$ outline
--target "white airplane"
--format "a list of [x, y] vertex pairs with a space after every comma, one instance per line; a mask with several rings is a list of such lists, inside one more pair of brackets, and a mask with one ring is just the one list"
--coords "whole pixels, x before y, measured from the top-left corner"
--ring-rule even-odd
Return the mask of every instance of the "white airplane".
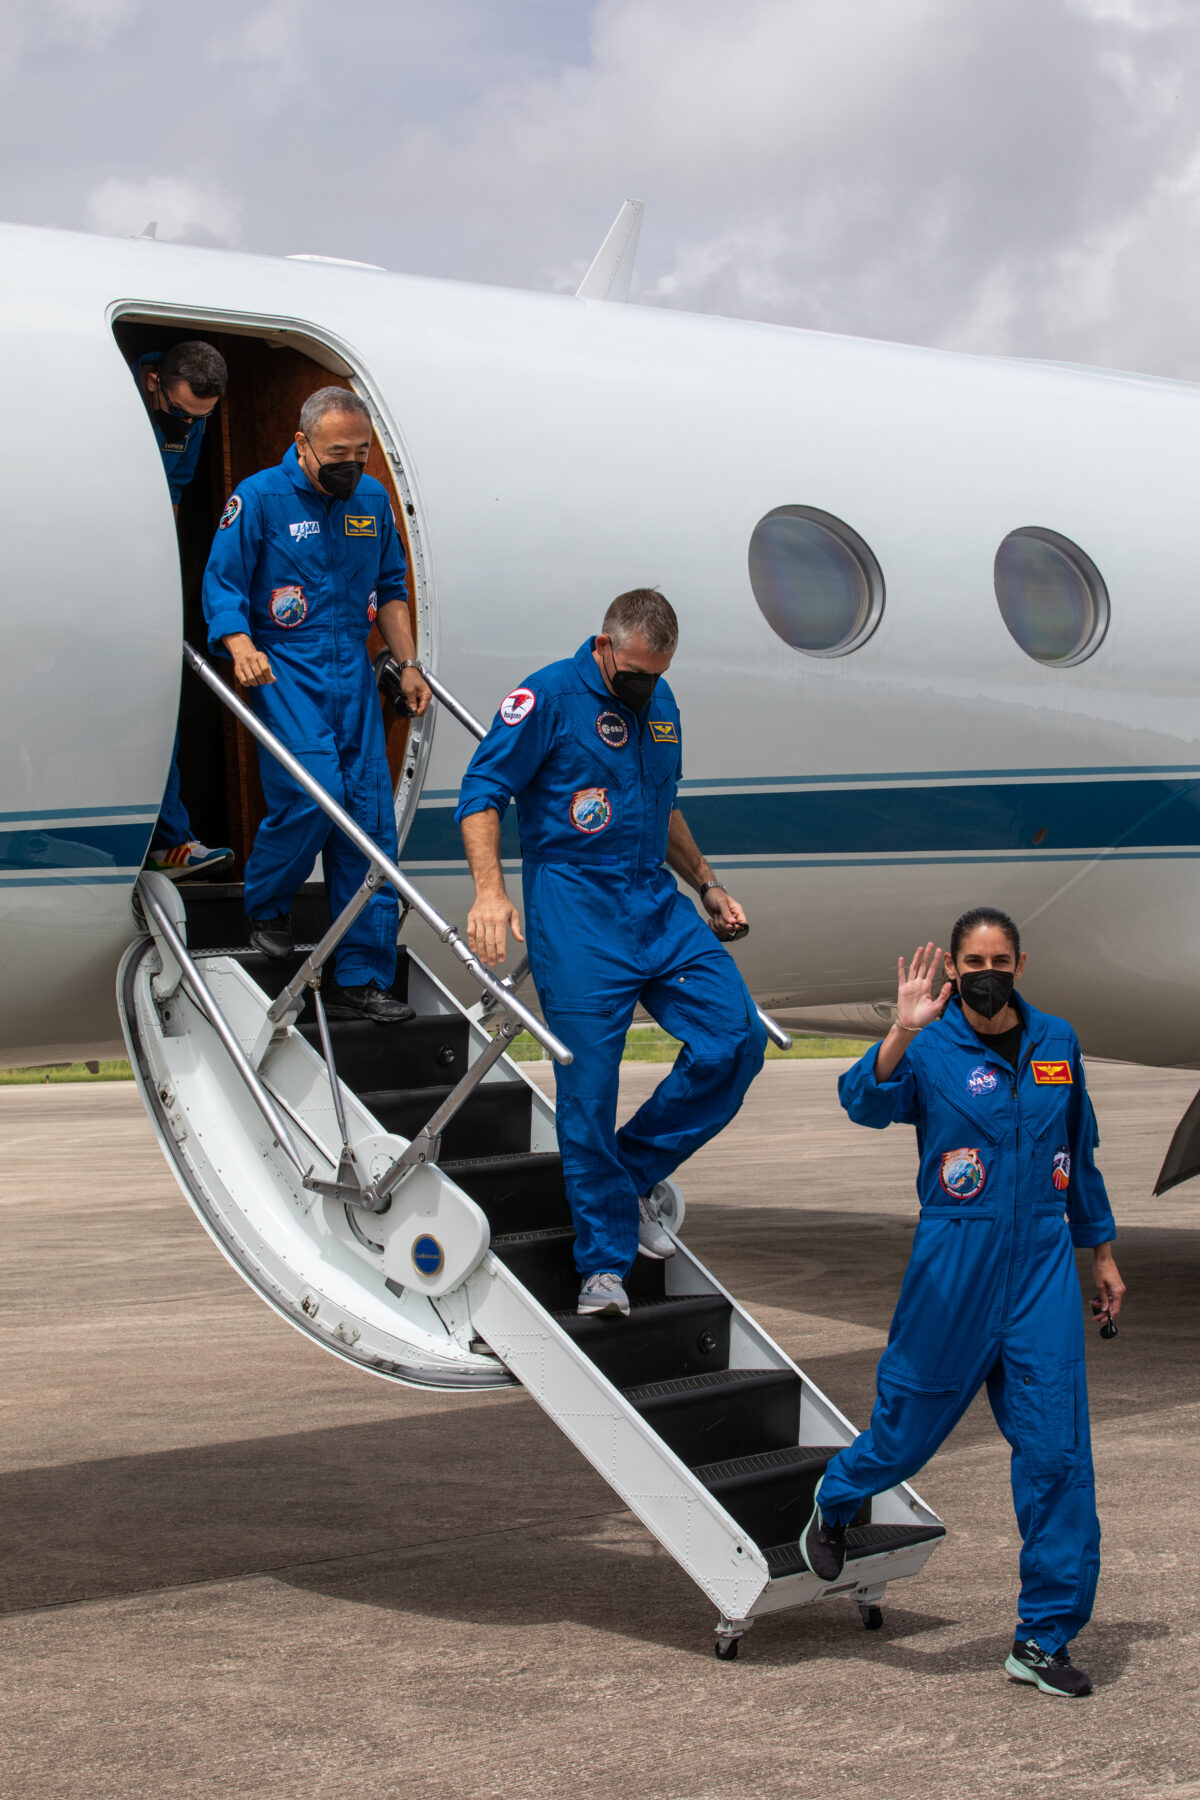
[[[335, 376], [368, 400], [408, 548], [419, 655], [465, 710], [484, 719], [535, 667], [574, 651], [623, 588], [658, 584], [680, 612], [682, 640], [670, 677], [685, 719], [683, 811], [753, 921], [737, 957], [759, 1002], [831, 1028], [883, 1029], [898, 956], [980, 901], [1001, 905], [1020, 922], [1035, 1003], [1069, 1017], [1095, 1055], [1200, 1068], [1192, 865], [1200, 855], [1200, 750], [1193, 693], [1200, 643], [1192, 505], [1200, 478], [1200, 393], [1183, 383], [1055, 365], [985, 359], [616, 304], [627, 290], [639, 211], [625, 208], [577, 297], [414, 279], [318, 259], [276, 259], [12, 227], [0, 231], [8, 427], [3, 435], [6, 566], [0, 901], [0, 1058], [22, 1064], [113, 1054], [121, 1024], [168, 1161], [220, 1247], [279, 1312], [346, 1360], [402, 1380], [482, 1387], [518, 1375], [684, 1561], [657, 1499], [673, 1482], [718, 1545], [697, 1576], [733, 1628], [813, 1579], [775, 1565], [697, 1485], [647, 1452], [645, 1419], [619, 1382], [598, 1401], [594, 1366], [498, 1252], [497, 1177], [468, 1193], [430, 1160], [379, 1188], [421, 1133], [396, 1101], [388, 1122], [343, 1067], [345, 1132], [317, 1050], [222, 948], [222, 930], [160, 885], [143, 903], [152, 932], [132, 946], [131, 901], [164, 785], [180, 701], [183, 630], [202, 644], [197, 589], [212, 530], [231, 485], [285, 450], [304, 394]], [[462, 920], [469, 895], [452, 808], [473, 740], [443, 706], [422, 723], [390, 730], [403, 870], [431, 915]], [[158, 452], [126, 359], [184, 334], [218, 342], [232, 373], [176, 531]], [[183, 678], [184, 790], [201, 836], [246, 850], [257, 818], [252, 755], [215, 686]], [[412, 923], [410, 986], [429, 1016], [456, 1023], [460, 1074], [490, 1040], [460, 1009], [480, 986]], [[526, 1161], [553, 1153], [553, 1112], [514, 1064], [497, 1062], [470, 1103], [520, 1101]], [[713, 1336], [730, 1369], [797, 1370], [736, 1306]], [[843, 1442], [846, 1423], [804, 1382], [799, 1447]], [[876, 1523], [938, 1531], [907, 1488], [877, 1502]], [[686, 1253], [668, 1265], [668, 1296], [724, 1293]], [[631, 1444], [629, 1465], [588, 1437], [597, 1410]], [[191, 974], [175, 954], [185, 929], [205, 953]], [[869, 1611], [879, 1581], [852, 1589]]]

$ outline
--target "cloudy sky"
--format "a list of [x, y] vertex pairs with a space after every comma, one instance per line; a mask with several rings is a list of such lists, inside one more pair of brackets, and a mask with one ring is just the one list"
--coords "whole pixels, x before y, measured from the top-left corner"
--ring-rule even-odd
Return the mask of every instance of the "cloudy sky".
[[153, 0], [0, 0], [0, 218], [108, 233], [135, 233], [155, 217], [160, 236], [275, 254], [309, 250], [377, 262], [393, 269], [548, 289], [573, 289], [626, 194], [647, 202], [634, 298], [649, 303], [994, 353], [1056, 357], [1200, 378], [1200, 5], [1192, 0], [531, 0], [207, 0], [190, 7]]

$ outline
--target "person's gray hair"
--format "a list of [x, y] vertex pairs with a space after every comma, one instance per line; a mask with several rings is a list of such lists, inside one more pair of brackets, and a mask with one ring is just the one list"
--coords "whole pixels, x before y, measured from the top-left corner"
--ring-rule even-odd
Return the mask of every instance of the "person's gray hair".
[[332, 413], [359, 414], [371, 424], [370, 410], [364, 401], [350, 390], [337, 386], [330, 385], [322, 388], [309, 395], [302, 405], [299, 421], [299, 429], [311, 441], [312, 433], [319, 428], [326, 416]]
[[610, 636], [617, 648], [625, 648], [632, 637], [639, 636], [643, 638], [648, 649], [655, 654], [664, 654], [676, 648], [679, 633], [677, 616], [670, 602], [655, 588], [640, 588], [621, 594], [613, 600], [606, 611], [602, 628], [603, 633]]

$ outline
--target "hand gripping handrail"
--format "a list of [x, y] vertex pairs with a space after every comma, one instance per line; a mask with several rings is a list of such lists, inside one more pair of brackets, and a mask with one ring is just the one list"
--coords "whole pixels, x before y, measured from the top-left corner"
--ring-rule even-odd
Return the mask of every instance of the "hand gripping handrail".
[[[482, 741], [487, 734], [487, 728], [444, 684], [421, 664], [419, 668], [424, 680], [440, 703], [478, 740]], [[793, 1039], [771, 1016], [755, 1003], [755, 1010], [771, 1041], [784, 1050], [791, 1048]], [[380, 658], [376, 665], [380, 680], [389, 668], [389, 662]], [[394, 664], [390, 664], [391, 670], [396, 673]]]
[[513, 992], [494, 977], [464, 943], [457, 931], [379, 848], [286, 747], [231, 690], [214, 669], [186, 642], [183, 647], [184, 661], [334, 823], [374, 867], [390, 882], [408, 908], [419, 915], [458, 959], [468, 974], [561, 1064], [570, 1064], [574, 1057], [570, 1050]]

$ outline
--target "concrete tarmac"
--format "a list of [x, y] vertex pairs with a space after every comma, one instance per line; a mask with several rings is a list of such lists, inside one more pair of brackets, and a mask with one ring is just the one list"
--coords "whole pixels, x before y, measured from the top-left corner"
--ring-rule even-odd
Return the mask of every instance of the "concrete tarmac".
[[[0, 1089], [3, 1304], [0, 1316], [0, 1791], [1, 1800], [493, 1800], [774, 1800], [774, 1796], [1154, 1800], [1200, 1795], [1200, 1385], [1200, 1183], [1149, 1198], [1166, 1142], [1196, 1087], [1196, 1076], [1095, 1064], [1090, 1072], [1130, 1298], [1118, 1341], [1087, 1340], [1105, 1558], [1095, 1617], [1075, 1651], [1098, 1685], [1091, 1700], [1062, 1704], [1006, 1682], [1001, 1667], [1015, 1617], [1018, 1544], [1003, 1443], [981, 1402], [915, 1483], [950, 1529], [923, 1576], [888, 1591], [883, 1631], [869, 1634], [843, 1599], [758, 1622], [732, 1665], [712, 1657], [713, 1609], [522, 1392], [458, 1399], [392, 1387], [341, 1365], [269, 1313], [222, 1260], [178, 1194], [129, 1085]], [[685, 1169], [689, 1241], [847, 1414], [863, 1423], [914, 1223], [913, 1134], [855, 1129], [835, 1103], [836, 1062], [769, 1063], [736, 1124]], [[627, 1064], [622, 1099], [631, 1108], [664, 1071]]]

